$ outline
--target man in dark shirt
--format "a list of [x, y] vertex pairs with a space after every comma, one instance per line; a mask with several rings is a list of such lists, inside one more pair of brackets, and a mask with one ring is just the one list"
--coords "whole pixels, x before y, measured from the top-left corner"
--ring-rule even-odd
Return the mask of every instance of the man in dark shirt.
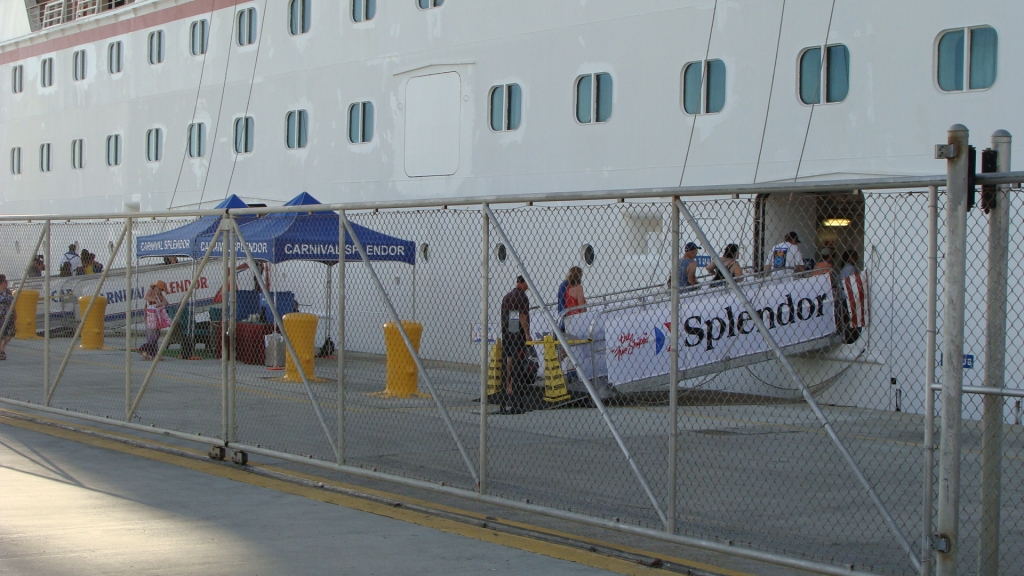
[[532, 380], [526, 355], [526, 342], [530, 337], [529, 310], [529, 301], [526, 292], [527, 284], [523, 276], [518, 276], [515, 287], [503, 297], [501, 308], [502, 364], [503, 368], [502, 375], [503, 389], [500, 395], [500, 414], [518, 414], [524, 412], [520, 398], [518, 402], [516, 397], [521, 397]]

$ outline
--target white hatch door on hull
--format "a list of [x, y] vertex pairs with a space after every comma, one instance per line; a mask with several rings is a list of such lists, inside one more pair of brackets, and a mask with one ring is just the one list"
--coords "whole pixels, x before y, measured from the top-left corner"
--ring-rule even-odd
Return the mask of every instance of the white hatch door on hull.
[[406, 87], [405, 144], [405, 168], [409, 177], [435, 176], [453, 175], [459, 167], [461, 123], [461, 78], [455, 71], [411, 78]]

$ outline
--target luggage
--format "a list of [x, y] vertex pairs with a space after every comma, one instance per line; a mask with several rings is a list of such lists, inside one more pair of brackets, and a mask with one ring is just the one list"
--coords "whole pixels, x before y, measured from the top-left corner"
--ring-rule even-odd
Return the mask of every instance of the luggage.
[[286, 347], [284, 342], [284, 338], [281, 334], [275, 333], [265, 336], [265, 366], [269, 369], [282, 369], [285, 364]]

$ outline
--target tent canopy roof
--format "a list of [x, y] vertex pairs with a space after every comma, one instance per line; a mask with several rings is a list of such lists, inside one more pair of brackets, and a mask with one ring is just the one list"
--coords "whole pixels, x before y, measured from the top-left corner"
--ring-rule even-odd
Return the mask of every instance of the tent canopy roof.
[[[137, 257], [179, 256], [192, 257], [196, 256], [194, 248], [198, 237], [215, 232], [220, 221], [220, 216], [206, 216], [174, 229], [155, 234], [137, 237], [136, 250]], [[218, 209], [247, 208], [247, 204], [237, 196], [232, 194], [214, 207]]]

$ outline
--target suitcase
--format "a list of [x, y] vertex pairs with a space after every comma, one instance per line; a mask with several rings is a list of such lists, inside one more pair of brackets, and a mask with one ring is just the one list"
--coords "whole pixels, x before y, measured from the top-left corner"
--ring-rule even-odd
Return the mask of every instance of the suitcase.
[[269, 369], [280, 369], [284, 367], [285, 361], [286, 348], [283, 336], [277, 333], [265, 335], [265, 366]]

